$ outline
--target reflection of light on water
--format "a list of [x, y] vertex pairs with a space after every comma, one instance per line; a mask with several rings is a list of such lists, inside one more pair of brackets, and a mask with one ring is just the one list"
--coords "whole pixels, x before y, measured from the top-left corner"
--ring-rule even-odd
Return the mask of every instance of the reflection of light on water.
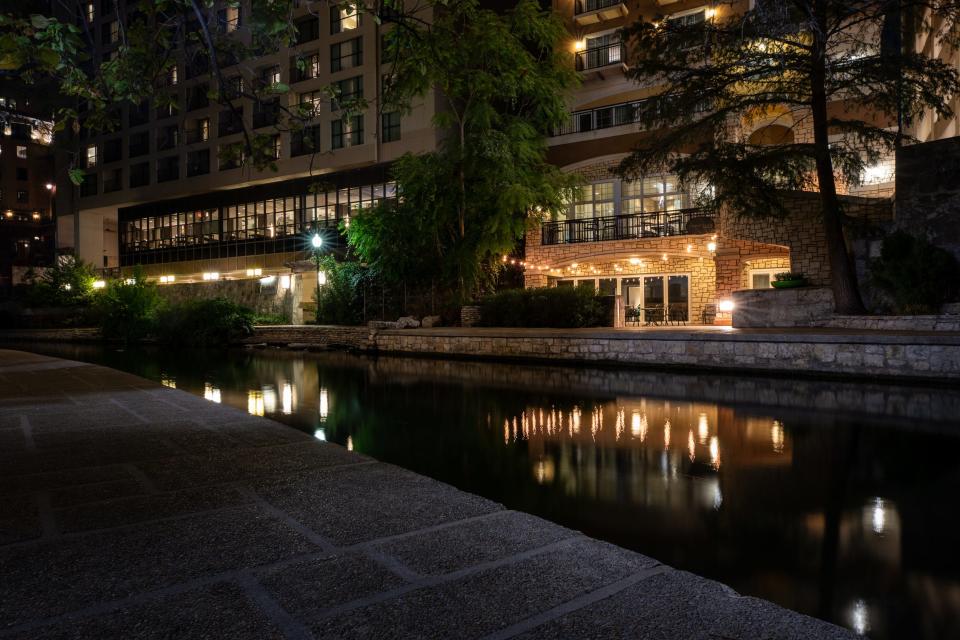
[[175, 379], [166, 377], [161, 377], [161, 383], [162, 385], [169, 388], [176, 389], [176, 383]]
[[555, 473], [555, 468], [553, 460], [549, 458], [537, 460], [534, 466], [533, 473], [534, 477], [538, 484], [546, 484], [553, 481]]
[[282, 386], [281, 397], [282, 413], [289, 416], [293, 411], [293, 387], [289, 382], [285, 382]]
[[322, 419], [326, 419], [328, 415], [329, 411], [329, 405], [328, 392], [326, 388], [321, 387], [319, 393], [319, 414]]
[[719, 441], [718, 437], [715, 436], [710, 439], [710, 443], [709, 447], [711, 464], [715, 467], [720, 467], [720, 458]]
[[784, 442], [785, 438], [783, 424], [775, 420], [771, 427], [771, 439], [773, 451], [777, 453], [782, 453], [784, 449]]
[[322, 441], [326, 441], [326, 437], [325, 430], [322, 428], [318, 428], [314, 433], [314, 437], [318, 440]]
[[264, 395], [262, 391], [258, 390], [248, 390], [247, 409], [251, 415], [260, 416], [264, 416]]
[[872, 510], [872, 516], [871, 523], [873, 532], [879, 535], [884, 533], [886, 526], [886, 513], [883, 498], [875, 498]]
[[664, 427], [664, 448], [667, 449], [670, 447], [671, 435], [671, 425], [669, 420], [666, 420]]
[[575, 407], [571, 413], [571, 422], [574, 434], [579, 434], [580, 430], [580, 421], [581, 413], [579, 407]]
[[352, 439], [352, 436], [348, 436], [346, 444], [346, 447], [348, 451], [353, 451], [354, 447]]
[[723, 502], [723, 498], [722, 493], [720, 487], [719, 480], [716, 480], [714, 487], [714, 501], [713, 506], [715, 510], [719, 510], [721, 507]]
[[644, 442], [647, 434], [648, 426], [646, 416], [637, 411], [633, 411], [631, 418], [631, 431], [634, 437], [639, 437], [642, 443]]
[[695, 460], [695, 443], [693, 431], [694, 430], [690, 429], [688, 437], [688, 451], [691, 462]]
[[864, 635], [870, 630], [869, 617], [869, 611], [867, 605], [862, 599], [858, 599], [852, 605], [849, 613], [850, 627], [859, 635]]
[[700, 444], [705, 444], [709, 435], [709, 428], [708, 419], [706, 413], [700, 413], [698, 420], [698, 435]]
[[204, 383], [204, 399], [217, 403], [221, 403], [221, 392], [218, 387], [214, 387], [211, 383]]
[[271, 386], [266, 386], [262, 388], [263, 408], [262, 412], [258, 415], [263, 415], [263, 411], [270, 414], [276, 413], [277, 399], [275, 389]]
[[505, 444], [509, 444], [511, 439], [510, 436], [510, 426], [509, 419], [504, 419], [504, 440]]

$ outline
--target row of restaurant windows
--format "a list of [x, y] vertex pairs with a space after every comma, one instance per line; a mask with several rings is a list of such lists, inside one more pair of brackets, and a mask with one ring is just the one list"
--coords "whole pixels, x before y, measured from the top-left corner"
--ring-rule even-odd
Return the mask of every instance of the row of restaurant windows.
[[382, 200], [396, 198], [396, 183], [388, 182], [379, 184], [261, 200], [226, 206], [185, 211], [131, 220], [122, 225], [121, 243], [123, 252], [150, 250], [205, 244], [214, 242], [271, 239], [305, 233], [315, 228], [335, 225], [338, 221], [347, 219], [359, 209], [373, 206]]
[[636, 214], [648, 212], [673, 211], [695, 207], [698, 194], [704, 193], [705, 187], [689, 187], [682, 190], [675, 175], [658, 175], [645, 177], [637, 181], [606, 180], [586, 185], [581, 190], [580, 196], [571, 204], [568, 213], [568, 219], [576, 219]]

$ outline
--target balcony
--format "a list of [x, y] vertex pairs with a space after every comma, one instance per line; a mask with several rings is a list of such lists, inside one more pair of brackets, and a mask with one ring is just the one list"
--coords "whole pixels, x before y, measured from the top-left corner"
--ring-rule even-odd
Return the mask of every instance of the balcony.
[[541, 245], [551, 245], [618, 240], [626, 240], [674, 236], [712, 234], [716, 231], [718, 219], [716, 211], [698, 208], [634, 214], [609, 217], [588, 218], [547, 222], [543, 223], [541, 233]]
[[574, 22], [579, 26], [586, 26], [604, 21], [625, 17], [630, 13], [625, 3], [621, 0], [576, 0], [574, 11]]
[[553, 137], [604, 129], [639, 122], [641, 118], [643, 106], [650, 100], [641, 100], [632, 102], [620, 103], [588, 110], [578, 111], [571, 113], [570, 119], [561, 127], [553, 131]]
[[615, 68], [626, 71], [626, 50], [624, 44], [619, 42], [606, 45], [590, 48], [576, 53], [576, 70], [581, 73], [588, 72], [600, 72]]

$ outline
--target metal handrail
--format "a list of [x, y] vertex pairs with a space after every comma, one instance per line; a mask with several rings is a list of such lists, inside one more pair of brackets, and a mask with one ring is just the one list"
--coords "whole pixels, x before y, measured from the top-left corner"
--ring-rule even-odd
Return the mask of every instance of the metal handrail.
[[716, 232], [717, 226], [717, 214], [715, 210], [700, 208], [692, 208], [667, 211], [649, 212], [608, 217], [586, 218], [546, 222], [541, 225], [541, 245], [549, 245], [617, 240], [651, 238], [684, 235], [697, 235]]
[[577, 0], [575, 7], [575, 15], [579, 15], [622, 4], [624, 4], [623, 0]]
[[576, 70], [581, 71], [603, 67], [615, 64], [624, 64], [626, 60], [626, 50], [624, 44], [620, 42], [590, 48], [576, 53]]

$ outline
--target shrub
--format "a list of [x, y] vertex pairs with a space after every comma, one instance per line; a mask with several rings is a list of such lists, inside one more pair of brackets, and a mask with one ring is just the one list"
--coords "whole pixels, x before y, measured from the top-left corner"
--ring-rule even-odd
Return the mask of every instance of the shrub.
[[73, 255], [59, 257], [53, 266], [44, 269], [39, 276], [33, 270], [26, 275], [25, 284], [21, 289], [25, 305], [32, 307], [79, 307], [89, 305], [93, 300], [95, 291], [93, 287], [96, 276], [93, 267]]
[[212, 299], [195, 299], [164, 307], [157, 316], [156, 335], [159, 341], [166, 344], [196, 346], [223, 346], [253, 334], [254, 311], [224, 298]]
[[904, 314], [935, 313], [943, 303], [956, 299], [958, 277], [960, 273], [960, 266], [954, 256], [944, 249], [931, 245], [927, 240], [912, 236], [901, 230], [885, 238], [882, 245], [880, 257], [872, 262], [870, 270], [874, 284], [891, 298], [897, 311]]
[[281, 314], [275, 313], [258, 313], [254, 315], [253, 320], [254, 325], [286, 325], [291, 323], [288, 318]]
[[[363, 288], [368, 276], [368, 269], [355, 261], [338, 262], [331, 256], [326, 256], [321, 259], [321, 270], [326, 274], [326, 283], [319, 288], [316, 310], [316, 324], [351, 325], [360, 325], [363, 321]], [[304, 280], [313, 277], [304, 273]]]
[[154, 332], [156, 324], [157, 314], [161, 306], [161, 298], [155, 283], [148, 282], [138, 268], [130, 280], [112, 280], [97, 299], [94, 308], [99, 321], [103, 337], [109, 339], [118, 339], [128, 342], [143, 339]]
[[532, 289], [510, 289], [487, 296], [480, 301], [481, 313], [480, 325], [485, 326], [514, 327], [550, 327], [563, 328], [609, 326], [612, 322], [612, 312], [605, 296], [597, 295], [592, 289], [579, 287], [548, 287]]

